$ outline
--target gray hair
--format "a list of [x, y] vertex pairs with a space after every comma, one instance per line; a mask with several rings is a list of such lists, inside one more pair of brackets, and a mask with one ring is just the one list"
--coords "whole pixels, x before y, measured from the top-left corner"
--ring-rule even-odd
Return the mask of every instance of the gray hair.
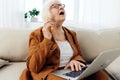
[[50, 20], [52, 16], [50, 12], [50, 6], [51, 8], [52, 4], [57, 3], [59, 2], [60, 4], [60, 0], [47, 0], [44, 5], [43, 7], [42, 14], [42, 20], [45, 22], [47, 22], [49, 18]]

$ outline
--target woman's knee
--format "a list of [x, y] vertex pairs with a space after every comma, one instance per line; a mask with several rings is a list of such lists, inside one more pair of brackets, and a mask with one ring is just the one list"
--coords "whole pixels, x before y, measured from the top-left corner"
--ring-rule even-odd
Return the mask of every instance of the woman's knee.
[[109, 76], [103, 71], [101, 70], [92, 75], [84, 79], [85, 80], [109, 80]]

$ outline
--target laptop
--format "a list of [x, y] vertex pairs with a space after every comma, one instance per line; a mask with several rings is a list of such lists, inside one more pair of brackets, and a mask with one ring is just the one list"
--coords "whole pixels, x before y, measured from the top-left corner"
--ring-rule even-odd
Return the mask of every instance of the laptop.
[[100, 70], [104, 69], [105, 68], [111, 63], [118, 57], [120, 56], [120, 48], [115, 48], [117, 49], [112, 49], [101, 52], [94, 60], [91, 64], [87, 65], [84, 67], [82, 67], [82, 70], [78, 71], [73, 71], [73, 72], [69, 69], [65, 69], [57, 70], [51, 73], [53, 74], [60, 77], [64, 78], [68, 80], [79, 80], [89, 76]]

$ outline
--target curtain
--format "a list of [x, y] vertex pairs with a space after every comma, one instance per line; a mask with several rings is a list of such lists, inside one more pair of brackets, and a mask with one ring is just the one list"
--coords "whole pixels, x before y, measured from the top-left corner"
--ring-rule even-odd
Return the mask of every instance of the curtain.
[[[74, 5], [73, 10], [71, 9], [67, 10], [68, 15], [67, 15], [68, 20], [70, 18], [70, 22], [67, 20], [65, 21], [68, 22], [70, 23], [70, 24], [75, 22], [75, 24], [84, 25], [88, 25], [86, 27], [90, 28], [94, 28], [111, 27], [120, 26], [120, 4], [119, 6], [120, 0], [73, 0], [75, 1], [74, 3], [72, 2]], [[35, 7], [39, 9], [41, 14], [42, 8], [42, 4], [43, 4], [45, 0], [0, 0], [0, 27], [25, 27], [24, 20], [24, 13], [29, 10], [30, 10]], [[66, 5], [66, 9], [67, 9], [67, 6], [71, 6], [69, 1], [68, 3], [67, 1]], [[66, 2], [65, 0], [61, 0], [64, 2]], [[77, 27], [75, 26], [73, 25], [73, 27]], [[73, 14], [73, 15], [71, 14], [72, 12]], [[32, 3], [34, 2], [35, 4]], [[34, 5], [29, 5], [32, 4]], [[73, 16], [73, 20], [72, 18]], [[82, 26], [84, 27], [86, 26]]]
[[109, 27], [113, 27], [120, 26], [120, 4], [119, 6], [120, 0], [82, 0], [83, 2], [83, 9], [84, 7], [83, 12], [83, 16], [81, 22], [83, 24], [88, 25], [90, 25], [86, 27], [96, 28]]

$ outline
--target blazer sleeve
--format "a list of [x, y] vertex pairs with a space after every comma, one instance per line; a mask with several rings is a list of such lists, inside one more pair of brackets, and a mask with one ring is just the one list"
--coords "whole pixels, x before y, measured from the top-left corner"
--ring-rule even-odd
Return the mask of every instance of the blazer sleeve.
[[30, 71], [35, 73], [39, 73], [42, 68], [46, 62], [47, 55], [50, 49], [53, 44], [54, 43], [50, 40], [46, 38], [41, 39], [41, 36], [33, 32], [32, 32], [29, 39], [29, 49], [27, 61], [27, 67], [29, 70]]
[[75, 32], [73, 31], [72, 30], [72, 34], [74, 42], [78, 51], [78, 53], [71, 59], [79, 61], [85, 64], [86, 64], [86, 62], [82, 56], [82, 55], [79, 44], [78, 43], [77, 37]]

